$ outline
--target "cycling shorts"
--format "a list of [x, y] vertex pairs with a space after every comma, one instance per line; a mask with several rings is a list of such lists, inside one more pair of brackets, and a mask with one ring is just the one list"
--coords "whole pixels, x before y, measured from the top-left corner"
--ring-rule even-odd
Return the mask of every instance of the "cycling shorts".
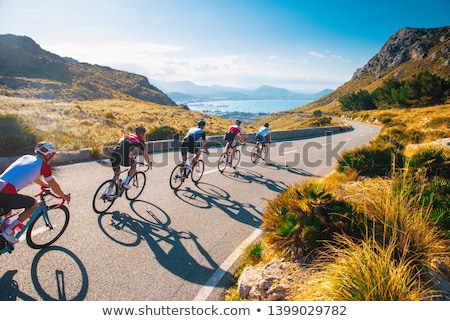
[[120, 168], [120, 165], [125, 166], [130, 166], [136, 162], [135, 158], [130, 158], [128, 153], [122, 153], [116, 150], [114, 150], [111, 155], [110, 158], [111, 163], [114, 170]]
[[7, 214], [8, 213], [13, 209], [27, 209], [33, 206], [34, 205], [36, 200], [32, 197], [27, 195], [17, 194], [13, 194], [1, 193], [0, 191], [0, 207], [3, 211], [0, 211], [1, 215]]

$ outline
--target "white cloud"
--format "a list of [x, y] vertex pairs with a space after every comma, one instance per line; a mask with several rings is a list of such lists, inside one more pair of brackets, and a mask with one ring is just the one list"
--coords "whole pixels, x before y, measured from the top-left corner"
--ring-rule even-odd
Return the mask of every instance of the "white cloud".
[[[61, 56], [67, 56], [82, 62], [104, 66], [139, 74], [161, 81], [179, 81], [184, 80], [191, 81], [199, 85], [219, 85], [246, 88], [255, 88], [265, 84], [290, 89], [302, 90], [307, 87], [316, 86], [318, 91], [324, 88], [318, 86], [336, 87], [337, 80], [332, 80], [329, 85], [323, 84], [324, 80], [317, 75], [317, 69], [310, 64], [307, 58], [291, 57], [284, 57], [274, 54], [269, 56], [261, 54], [233, 54], [218, 56], [207, 55], [200, 57], [188, 57], [192, 53], [184, 47], [166, 44], [150, 43], [116, 42], [106, 42], [95, 44], [76, 44], [66, 43], [47, 45], [42, 45], [42, 48]], [[328, 58], [323, 54], [313, 51], [309, 51], [310, 56], [322, 59]], [[328, 57], [332, 56], [328, 52]]]
[[326, 56], [322, 54], [315, 51], [310, 51], [309, 54], [314, 57], [322, 59], [326, 58], [324, 57]]

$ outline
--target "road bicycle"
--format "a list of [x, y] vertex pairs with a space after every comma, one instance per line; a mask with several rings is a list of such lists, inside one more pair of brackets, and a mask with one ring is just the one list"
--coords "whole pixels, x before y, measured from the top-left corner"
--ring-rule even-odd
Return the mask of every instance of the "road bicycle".
[[218, 166], [218, 170], [222, 173], [228, 165], [230, 163], [232, 168], [236, 169], [237, 165], [239, 164], [241, 156], [241, 150], [240, 145], [242, 144], [237, 143], [235, 150], [234, 156], [231, 162], [229, 161], [231, 158], [232, 148], [230, 147], [228, 151], [224, 151], [219, 158], [217, 166]]
[[187, 160], [187, 162], [184, 162], [175, 166], [171, 173], [169, 183], [170, 183], [170, 187], [174, 190], [178, 189], [184, 182], [187, 179], [191, 176], [191, 180], [195, 183], [199, 182], [203, 175], [204, 171], [204, 163], [202, 159], [198, 159], [193, 165], [193, 161], [194, 155], [191, 155]]
[[[130, 179], [129, 185], [132, 187], [129, 189], [124, 189], [122, 180], [119, 175], [128, 171], [129, 167], [122, 170], [117, 176], [107, 180], [100, 184], [94, 195], [92, 203], [94, 211], [99, 214], [107, 211], [113, 204], [117, 198], [121, 197], [125, 191], [125, 195], [128, 200], [136, 200], [142, 193], [146, 183], [146, 173], [150, 168], [148, 165], [138, 161], [136, 171]], [[145, 170], [140, 170], [139, 165], [145, 166]]]
[[[257, 141], [256, 144], [251, 153], [251, 158], [252, 162], [256, 164], [256, 163], [259, 159], [264, 160], [265, 160], [268, 154], [268, 147], [269, 143], [267, 142], [261, 141]], [[261, 144], [262, 146], [261, 153], [258, 153], [259, 147]]]
[[[29, 246], [34, 249], [40, 249], [48, 247], [60, 238], [68, 226], [70, 214], [68, 209], [64, 204], [65, 200], [61, 197], [51, 192], [50, 188], [41, 188], [41, 192], [33, 197], [39, 196], [38, 206], [35, 211], [31, 214], [29, 219], [20, 231], [14, 236], [18, 239], [26, 232], [26, 241]], [[14, 245], [6, 241], [0, 234], [0, 254], [8, 252], [11, 253], [14, 249]], [[5, 215], [0, 225], [0, 232], [3, 232], [7, 227], [8, 218], [18, 216], [21, 211], [11, 211], [9, 214]], [[46, 197], [50, 196], [62, 200], [57, 204], [48, 205]]]

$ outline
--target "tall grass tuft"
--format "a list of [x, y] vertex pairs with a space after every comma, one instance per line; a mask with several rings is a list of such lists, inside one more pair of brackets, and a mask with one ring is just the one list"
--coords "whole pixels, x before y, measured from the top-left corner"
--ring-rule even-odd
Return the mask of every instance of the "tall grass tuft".
[[303, 287], [303, 291], [297, 293], [292, 299], [313, 301], [317, 300], [336, 301], [400, 301], [421, 300], [430, 296], [432, 292], [430, 283], [421, 281], [421, 278], [416, 275], [420, 272], [414, 266], [414, 260], [410, 260], [411, 256], [402, 256], [398, 258], [396, 252], [397, 245], [395, 237], [383, 245], [372, 239], [361, 241], [356, 241], [345, 235], [336, 236], [335, 242], [327, 244], [323, 250], [317, 264], [321, 271], [312, 275], [307, 282], [308, 286]]

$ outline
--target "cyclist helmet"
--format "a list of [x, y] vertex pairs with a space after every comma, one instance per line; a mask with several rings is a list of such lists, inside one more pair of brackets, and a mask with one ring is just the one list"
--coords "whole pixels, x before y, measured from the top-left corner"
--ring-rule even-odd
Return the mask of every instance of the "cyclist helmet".
[[264, 126], [265, 127], [269, 127], [269, 123], [265, 123]]
[[200, 119], [197, 123], [199, 127], [200, 126], [201, 128], [201, 126], [205, 126], [206, 123], [205, 122], [202, 118], [201, 121]]
[[137, 126], [135, 129], [136, 134], [142, 133], [143, 135], [146, 131], [146, 128], [142, 126]]
[[47, 156], [56, 153], [56, 148], [52, 143], [48, 142], [38, 142], [34, 150], [35, 153], [38, 153], [46, 157]]
[[242, 122], [240, 120], [236, 120], [235, 122], [237, 126], [238, 125], [239, 126]]

